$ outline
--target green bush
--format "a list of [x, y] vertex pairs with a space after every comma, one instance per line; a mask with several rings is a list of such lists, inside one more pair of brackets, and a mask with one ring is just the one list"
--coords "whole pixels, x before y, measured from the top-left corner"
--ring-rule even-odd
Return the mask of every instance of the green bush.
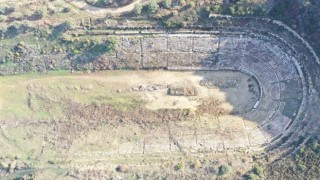
[[299, 153], [302, 154], [304, 153], [306, 147], [304, 146], [303, 146], [299, 149]]
[[299, 164], [301, 163], [298, 164], [299, 170], [300, 170], [304, 172], [307, 168], [304, 164]]
[[246, 174], [246, 176], [248, 179], [249, 180], [257, 180], [261, 178], [257, 177], [257, 175], [252, 173], [248, 173], [250, 174]]
[[172, 2], [172, 0], [162, 0], [161, 5], [162, 3], [162, 6], [168, 9], [171, 8]]
[[263, 9], [259, 6], [248, 5], [237, 3], [235, 4], [231, 4], [228, 9], [220, 9], [220, 11], [218, 12], [218, 9], [213, 8], [215, 9], [212, 11], [217, 11], [214, 13], [219, 13], [229, 14], [241, 16], [254, 15], [252, 14], [259, 15], [263, 15], [264, 13]]
[[223, 165], [219, 167], [219, 175], [222, 175], [220, 176], [228, 174], [232, 169], [231, 166], [227, 165]]
[[65, 21], [62, 25], [63, 26], [65, 30], [69, 30], [74, 28], [74, 26], [75, 26], [73, 22], [69, 21]]
[[4, 25], [0, 25], [0, 34], [2, 34], [6, 32], [7, 31], [7, 27]]
[[81, 52], [79, 50], [75, 49], [73, 53], [76, 55], [77, 55]]
[[141, 15], [142, 11], [143, 8], [141, 4], [136, 4], [133, 11], [135, 15]]
[[42, 8], [37, 10], [36, 9], [35, 16], [36, 16], [40, 18], [43, 18], [47, 13], [47, 9], [46, 8]]
[[183, 167], [184, 167], [182, 163], [178, 163], [175, 167], [175, 170], [179, 171], [183, 169]]
[[172, 16], [178, 16], [179, 14], [180, 13], [176, 10], [175, 10], [173, 11], [172, 12]]
[[22, 24], [17, 22], [13, 23], [8, 29], [8, 31], [12, 32], [12, 33], [17, 31], [18, 30], [22, 27]]
[[169, 21], [165, 21], [164, 23], [164, 26], [167, 28], [181, 28], [182, 26], [182, 22], [172, 21], [173, 20]]
[[0, 15], [6, 15], [11, 13], [15, 11], [15, 8], [13, 7], [4, 6], [0, 6]]
[[0, 162], [0, 169], [4, 169], [5, 170], [9, 168], [9, 165], [8, 164], [4, 162]]
[[262, 169], [261, 167], [257, 166], [258, 167], [254, 167], [253, 172], [260, 177], [263, 177], [264, 173], [263, 167]]
[[3, 15], [0, 15], [0, 22], [2, 22], [6, 21], [7, 17]]
[[212, 12], [215, 14], [217, 14], [221, 13], [221, 9], [222, 9], [220, 5], [214, 5], [212, 8]]
[[186, 1], [184, 0], [179, 0], [181, 5], [184, 6], [186, 5]]
[[205, 7], [204, 6], [204, 10], [206, 13], [210, 13], [211, 9], [211, 7], [209, 6]]
[[107, 41], [108, 43], [108, 48], [110, 51], [114, 51], [117, 50], [118, 46], [119, 48], [119, 38], [116, 36], [110, 36]]
[[6, 7], [0, 7], [0, 15], [2, 15], [6, 14]]
[[66, 13], [70, 12], [71, 9], [67, 7], [64, 7], [62, 11], [64, 13]]
[[188, 3], [188, 7], [190, 8], [194, 8], [195, 6], [195, 2], [191, 1], [189, 2]]
[[159, 9], [159, 5], [158, 5], [156, 0], [150, 0], [147, 5], [146, 7], [147, 7], [148, 12], [153, 14], [157, 12], [156, 11]]
[[99, 7], [104, 7], [110, 5], [111, 5], [112, 1], [111, 3], [111, 0], [86, 0], [89, 4]]

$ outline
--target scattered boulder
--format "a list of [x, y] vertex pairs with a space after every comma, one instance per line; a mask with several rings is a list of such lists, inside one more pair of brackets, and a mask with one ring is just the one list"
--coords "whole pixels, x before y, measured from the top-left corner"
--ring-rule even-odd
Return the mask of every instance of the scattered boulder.
[[198, 169], [202, 167], [202, 162], [201, 164], [200, 160], [195, 160], [192, 166], [194, 169]]
[[128, 171], [128, 170], [126, 166], [124, 165], [120, 165], [116, 167], [116, 171], [119, 172], [123, 172], [121, 173], [126, 172]]
[[118, 88], [117, 93], [125, 93], [134, 91], [135, 92], [142, 92], [146, 91], [151, 92], [167, 88], [167, 85], [163, 84], [145, 84], [141, 85], [135, 86], [129, 88], [123, 89], [119, 89]]

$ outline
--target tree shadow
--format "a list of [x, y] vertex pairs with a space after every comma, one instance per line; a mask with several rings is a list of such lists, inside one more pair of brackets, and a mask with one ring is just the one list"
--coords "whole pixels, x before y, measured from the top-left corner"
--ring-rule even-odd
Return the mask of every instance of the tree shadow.
[[53, 41], [59, 38], [60, 36], [61, 38], [61, 35], [67, 31], [72, 28], [72, 26], [70, 22], [65, 22], [63, 23], [62, 23], [54, 27], [53, 28], [52, 32], [50, 36], [47, 38], [51, 41]]
[[91, 64], [98, 59], [104, 55], [104, 54], [112, 52], [112, 48], [111, 50], [107, 42], [102, 42], [104, 43], [97, 44], [89, 48], [84, 50], [85, 51], [78, 53], [77, 51], [76, 53], [74, 52], [70, 53], [69, 58], [74, 60], [72, 62], [72, 68], [73, 66], [75, 70], [81, 70], [86, 69], [88, 70], [93, 68], [91, 67], [87, 67], [89, 63], [90, 64]]

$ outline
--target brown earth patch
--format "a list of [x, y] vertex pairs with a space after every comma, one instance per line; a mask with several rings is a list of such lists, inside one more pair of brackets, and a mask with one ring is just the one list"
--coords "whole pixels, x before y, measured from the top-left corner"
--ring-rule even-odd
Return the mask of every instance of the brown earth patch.
[[73, 139], [77, 138], [83, 135], [87, 132], [95, 130], [107, 124], [115, 127], [120, 126], [127, 123], [133, 123], [138, 124], [142, 129], [146, 128], [150, 125], [155, 124], [162, 122], [191, 120], [191, 119], [195, 118], [195, 113], [187, 109], [182, 110], [176, 109], [160, 109], [155, 111], [147, 109], [143, 107], [136, 107], [126, 111], [117, 109], [109, 105], [103, 104], [96, 104], [84, 105], [68, 101], [64, 103], [66, 108], [65, 112], [66, 116], [66, 120], [56, 120], [52, 122], [52, 129], [55, 135], [53, 139], [48, 139], [48, 141], [59, 148], [68, 149], [72, 146]]

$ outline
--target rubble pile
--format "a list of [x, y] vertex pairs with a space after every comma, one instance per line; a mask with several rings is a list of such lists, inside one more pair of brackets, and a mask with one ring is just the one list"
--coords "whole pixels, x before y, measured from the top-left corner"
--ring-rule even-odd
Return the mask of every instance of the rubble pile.
[[194, 87], [190, 86], [184, 86], [174, 85], [170, 85], [170, 87], [168, 89], [168, 95], [175, 96], [197, 96], [199, 93], [198, 89]]
[[168, 88], [168, 85], [162, 84], [144, 84], [142, 85], [134, 86], [129, 88], [123, 89], [118, 89], [117, 92], [119, 93], [136, 92], [142, 92], [147, 91], [151, 92], [164, 89]]

